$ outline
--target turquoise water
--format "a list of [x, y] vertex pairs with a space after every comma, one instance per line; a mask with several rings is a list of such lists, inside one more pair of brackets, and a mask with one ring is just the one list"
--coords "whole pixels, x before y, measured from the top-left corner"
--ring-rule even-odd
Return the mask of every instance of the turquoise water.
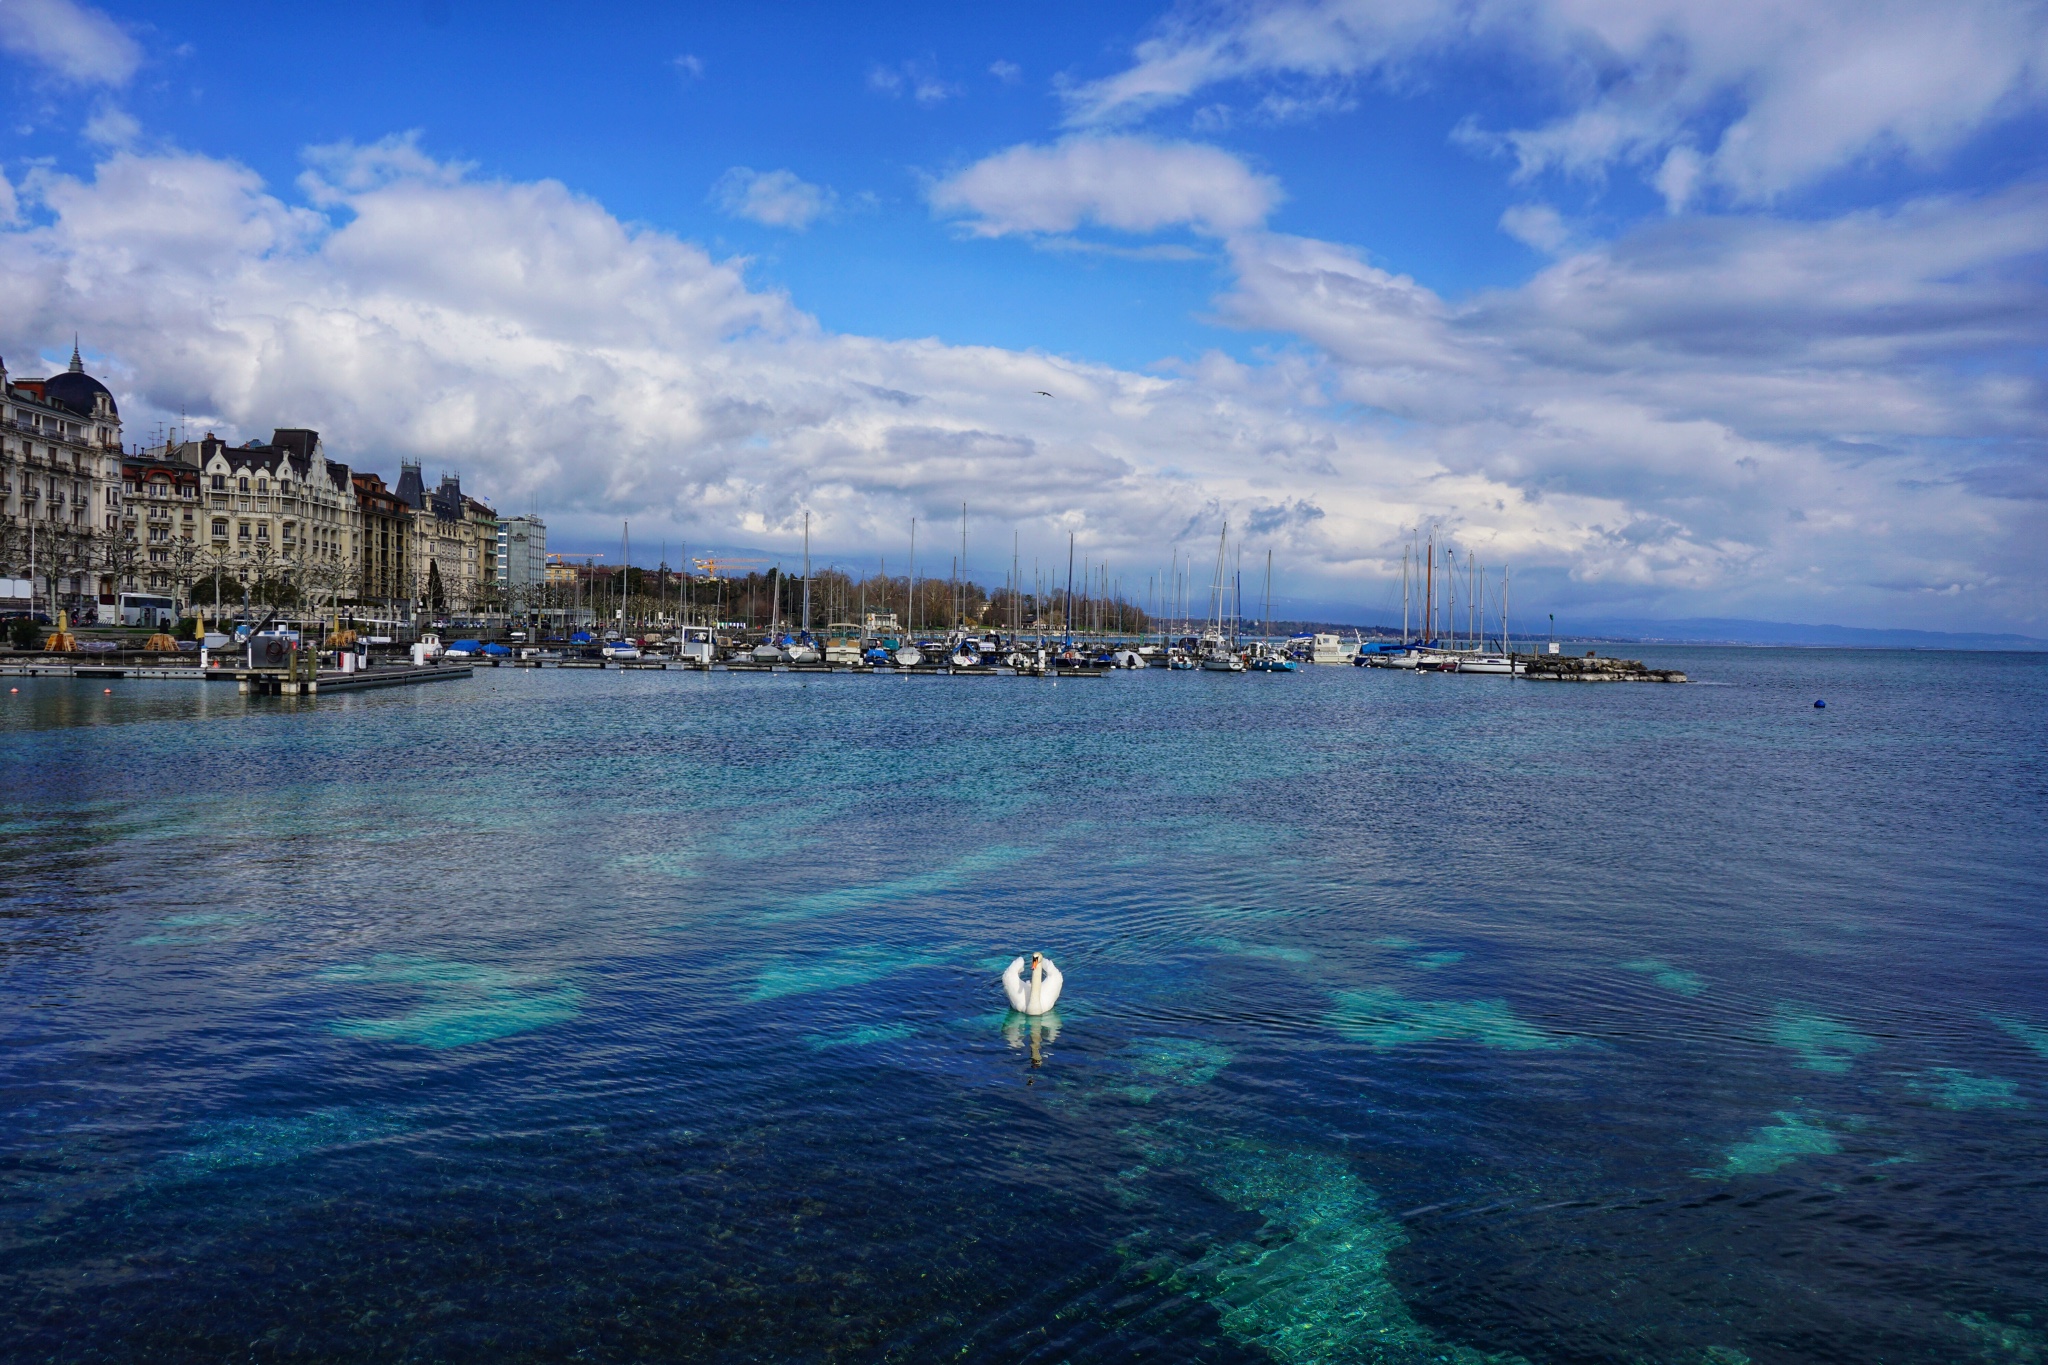
[[[0, 1029], [0, 1359], [452, 1360], [2036, 1361], [2048, 1353], [2048, 659], [2033, 656], [1665, 649], [1651, 655], [1702, 680], [1691, 687], [1581, 687], [1323, 668], [1292, 675], [1122, 674], [1099, 680], [488, 671], [465, 683], [294, 703], [207, 685], [9, 680], [0, 690]], [[1008, 1018], [996, 978], [1009, 958], [1038, 948], [1067, 974], [1056, 1017]]]

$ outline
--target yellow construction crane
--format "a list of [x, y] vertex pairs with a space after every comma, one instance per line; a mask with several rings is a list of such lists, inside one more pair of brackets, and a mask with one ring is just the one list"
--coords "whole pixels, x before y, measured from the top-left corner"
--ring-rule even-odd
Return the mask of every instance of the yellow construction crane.
[[723, 571], [736, 566], [758, 565], [767, 564], [768, 560], [724, 557], [714, 555], [703, 557], [693, 557], [692, 562], [707, 581], [720, 581], [727, 576]]

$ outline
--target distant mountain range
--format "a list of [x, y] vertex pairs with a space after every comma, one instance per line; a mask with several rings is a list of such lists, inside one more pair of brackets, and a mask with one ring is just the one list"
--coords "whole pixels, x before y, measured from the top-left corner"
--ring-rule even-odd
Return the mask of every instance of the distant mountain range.
[[[1559, 640], [1664, 643], [1729, 644], [1887, 649], [2048, 651], [2048, 639], [2007, 633], [1949, 632], [1788, 623], [1732, 618], [1694, 618], [1667, 620], [1614, 618], [1560, 623]], [[1373, 638], [1399, 640], [1399, 624], [1304, 620], [1274, 620], [1270, 626], [1275, 635], [1312, 631], [1337, 632], [1348, 639], [1357, 631]], [[1527, 621], [1517, 622], [1513, 640], [1520, 650], [1548, 637], [1547, 622], [1531, 630]], [[1198, 632], [1204, 627], [1197, 621], [1188, 628]], [[1256, 631], [1258, 624], [1247, 622], [1246, 631]]]
[[2048, 651], [2048, 640], [2018, 634], [1857, 628], [1836, 625], [1784, 623], [1733, 618], [1691, 618], [1672, 620], [1614, 619], [1574, 624], [1571, 634], [1576, 638], [1629, 640], [1680, 643], [1733, 643], [1767, 645], [1907, 649]]

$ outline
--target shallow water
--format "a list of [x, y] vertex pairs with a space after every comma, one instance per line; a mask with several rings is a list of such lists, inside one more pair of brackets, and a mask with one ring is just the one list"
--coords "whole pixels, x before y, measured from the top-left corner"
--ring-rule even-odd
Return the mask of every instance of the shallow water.
[[[1664, 649], [1649, 654], [1713, 686], [1579, 687], [1322, 668], [1293, 675], [1122, 674], [1099, 680], [485, 671], [468, 683], [293, 703], [207, 685], [30, 681], [0, 696], [0, 1029], [0, 1359], [698, 1359], [1863, 1362], [2037, 1361], [2048, 1350], [2048, 659], [2030, 656]], [[1009, 958], [1040, 948], [1068, 980], [1056, 1017], [1006, 1017], [996, 977]]]

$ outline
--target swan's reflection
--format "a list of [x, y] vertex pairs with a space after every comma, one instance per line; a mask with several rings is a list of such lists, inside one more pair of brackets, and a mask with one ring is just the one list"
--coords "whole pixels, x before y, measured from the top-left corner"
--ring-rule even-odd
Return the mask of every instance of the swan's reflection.
[[1044, 1049], [1058, 1038], [1062, 1021], [1056, 1010], [1032, 1017], [1013, 1010], [1006, 1014], [1003, 1024], [1005, 1040], [1012, 1049], [1029, 1048], [1030, 1068], [1036, 1070], [1044, 1064]]

